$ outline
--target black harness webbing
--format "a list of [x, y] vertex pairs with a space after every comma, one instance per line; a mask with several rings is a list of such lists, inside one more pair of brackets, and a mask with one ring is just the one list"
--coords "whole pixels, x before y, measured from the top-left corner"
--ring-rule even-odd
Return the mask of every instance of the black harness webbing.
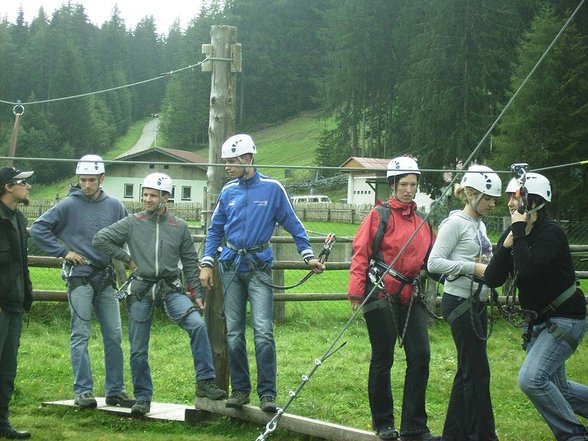
[[563, 292], [552, 302], [544, 308], [539, 312], [539, 317], [550, 312], [554, 312], [554, 311], [571, 297], [576, 291], [577, 287], [575, 281], [570, 287]]

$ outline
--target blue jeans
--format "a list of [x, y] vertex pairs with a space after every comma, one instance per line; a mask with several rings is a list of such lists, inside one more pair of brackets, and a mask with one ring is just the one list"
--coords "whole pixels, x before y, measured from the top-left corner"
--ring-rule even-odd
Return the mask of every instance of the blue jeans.
[[[130, 363], [135, 399], [140, 400], [151, 401], [153, 396], [153, 386], [148, 358], [152, 313], [154, 305], [149, 292], [140, 301], [133, 296], [129, 296], [127, 305], [129, 318], [129, 335], [131, 356]], [[195, 308], [191, 300], [183, 293], [173, 292], [164, 297], [164, 307], [167, 315], [183, 329], [187, 332], [190, 338], [190, 344], [197, 381], [206, 380], [216, 378], [206, 324], [200, 314]]]
[[[550, 333], [545, 324], [534, 325], [532, 337], [527, 347], [527, 356], [520, 369], [518, 379], [520, 387], [537, 409], [559, 441], [581, 441], [588, 440], [588, 429], [577, 419], [576, 414], [588, 418], [588, 387], [568, 380], [565, 371], [565, 361], [572, 355], [573, 350], [568, 343]], [[579, 343], [583, 337], [586, 327], [586, 321], [566, 318], [550, 318], [551, 323], [567, 333]]]
[[224, 310], [227, 328], [227, 343], [229, 355], [232, 391], [238, 391], [251, 392], [251, 384], [246, 346], [245, 329], [247, 321], [247, 299], [251, 304], [251, 318], [253, 329], [257, 371], [257, 390], [259, 397], [268, 396], [276, 397], [277, 393], [276, 380], [276, 372], [277, 368], [275, 343], [273, 333], [273, 289], [261, 282], [260, 278], [270, 283], [272, 279], [268, 271], [259, 270], [254, 273], [241, 271], [237, 272], [233, 269], [223, 269], [221, 273], [224, 289]]
[[90, 284], [85, 284], [74, 289], [69, 294], [69, 303], [71, 315], [71, 331], [70, 348], [71, 360], [74, 376], [74, 393], [78, 395], [84, 393], [93, 393], [93, 380], [88, 348], [91, 331], [91, 319], [93, 310], [100, 325], [104, 347], [105, 382], [104, 389], [107, 396], [114, 395], [124, 391], [123, 359], [122, 342], [122, 332], [119, 303], [115, 296], [115, 289], [111, 286], [105, 287], [101, 292], [94, 294], [94, 290]]
[[[455, 375], [442, 436], [443, 441], [493, 441], [497, 439], [495, 432], [495, 422], [492, 408], [490, 392], [490, 370], [485, 341], [480, 338], [487, 334], [487, 302], [480, 302], [476, 313], [476, 331], [472, 325], [471, 308], [452, 322], [451, 331], [457, 351], [457, 371]], [[445, 292], [442, 297], [441, 308], [442, 314], [445, 319], [463, 302], [468, 300]]]
[[[383, 308], [371, 310], [365, 314], [365, 318], [371, 345], [371, 356], [368, 381], [368, 391], [373, 427], [376, 431], [389, 426], [395, 427], [391, 386], [391, 370], [394, 360], [394, 351], [399, 332], [402, 332], [407, 317], [408, 305], [394, 304]], [[423, 305], [413, 303], [403, 343], [407, 365], [404, 380], [404, 391], [402, 403], [402, 415], [400, 431], [401, 436], [428, 433], [425, 398], [429, 375], [430, 349], [428, 331], [428, 317]]]

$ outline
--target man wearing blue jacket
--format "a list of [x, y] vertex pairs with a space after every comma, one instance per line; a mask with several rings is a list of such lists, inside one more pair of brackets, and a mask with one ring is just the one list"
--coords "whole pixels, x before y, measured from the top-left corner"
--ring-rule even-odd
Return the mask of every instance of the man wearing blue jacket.
[[260, 399], [260, 408], [267, 412], [277, 412], [276, 399], [276, 352], [273, 331], [273, 292], [271, 286], [272, 250], [269, 244], [276, 222], [293, 236], [297, 249], [309, 267], [317, 274], [325, 270], [324, 264], [315, 258], [304, 227], [294, 211], [284, 187], [279, 181], [260, 175], [253, 165], [253, 156], [256, 152], [256, 147], [251, 136], [240, 133], [227, 139], [223, 145], [221, 156], [225, 163], [225, 170], [231, 180], [223, 187], [213, 214], [208, 232], [204, 256], [201, 260], [200, 280], [204, 289], [211, 289], [213, 282], [212, 266], [215, 260], [216, 251], [224, 238], [226, 243], [219, 257], [221, 276], [224, 287], [224, 310], [227, 327], [227, 335], [232, 393], [225, 406], [232, 408], [239, 408], [250, 402], [251, 386], [247, 356], [245, 335], [247, 298], [250, 302], [257, 368], [257, 392]]
[[71, 187], [68, 196], [37, 219], [31, 226], [31, 234], [40, 248], [51, 256], [64, 258], [62, 275], [68, 287], [68, 297], [71, 315], [71, 329], [70, 350], [74, 379], [75, 404], [82, 408], [95, 408], [97, 403], [93, 393], [93, 380], [88, 348], [91, 331], [91, 320], [93, 310], [100, 325], [104, 344], [105, 383], [106, 405], [130, 407], [135, 403], [125, 392], [123, 371], [122, 332], [119, 304], [115, 294], [114, 274], [109, 257], [92, 246], [93, 236], [101, 229], [127, 216], [127, 210], [118, 199], [109, 196], [101, 187], [105, 177], [105, 168], [101, 157], [93, 154], [82, 156], [76, 167], [77, 185]]
[[[153, 386], [148, 358], [152, 313], [154, 306], [163, 306], [167, 315], [189, 334], [194, 367], [196, 372], [196, 396], [217, 400], [225, 399], [227, 394], [216, 385], [216, 377], [206, 324], [200, 314], [204, 307], [198, 272], [198, 263], [193, 241], [186, 222], [167, 211], [167, 202], [173, 190], [172, 180], [164, 173], [152, 173], [143, 180], [142, 191], [145, 211], [129, 216], [95, 234], [93, 245], [115, 259], [126, 262], [133, 274], [128, 290], [127, 307], [129, 318], [129, 336], [131, 348], [131, 367], [136, 403], [131, 410], [131, 415], [142, 416], [150, 412], [150, 406], [153, 394]], [[196, 305], [185, 294], [180, 276], [183, 272], [187, 287]]]

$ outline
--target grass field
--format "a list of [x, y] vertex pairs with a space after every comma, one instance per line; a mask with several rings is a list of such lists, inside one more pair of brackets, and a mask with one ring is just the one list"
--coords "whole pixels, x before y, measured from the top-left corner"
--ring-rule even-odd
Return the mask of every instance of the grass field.
[[[67, 410], [39, 406], [42, 401], [72, 398], [72, 377], [69, 362], [69, 313], [66, 303], [36, 302], [27, 318], [22, 337], [15, 397], [11, 406], [13, 424], [31, 430], [36, 440], [117, 440], [140, 439], [144, 441], [173, 439], [203, 441], [255, 440], [261, 431], [259, 426], [221, 417], [199, 426], [128, 419], [92, 411]], [[366, 394], [368, 365], [370, 354], [365, 324], [360, 316], [348, 327], [341, 340], [347, 344], [319, 368], [289, 408], [289, 412], [313, 418], [370, 430], [370, 417]], [[287, 319], [275, 328], [278, 352], [278, 401], [285, 402], [289, 391], [297, 388], [303, 374], [308, 374], [346, 324], [351, 314], [348, 302], [302, 302], [286, 304]], [[503, 441], [547, 441], [553, 438], [545, 424], [517, 386], [516, 375], [524, 356], [520, 346], [520, 332], [503, 320], [497, 320], [488, 345], [492, 374], [491, 390], [499, 437]], [[194, 397], [194, 376], [187, 335], [157, 311], [152, 332], [150, 358], [155, 390], [154, 401], [192, 404]], [[434, 322], [430, 330], [432, 354], [430, 379], [427, 399], [431, 430], [441, 431], [455, 368], [455, 351], [448, 327], [445, 323]], [[104, 370], [101, 361], [102, 346], [98, 328], [94, 326], [90, 348], [97, 395], [103, 395]], [[582, 344], [567, 365], [570, 377], [578, 382], [588, 383], [588, 352]], [[396, 399], [395, 412], [399, 420], [402, 380], [405, 363], [403, 351], [398, 349], [393, 370], [393, 388]], [[268, 439], [302, 441], [308, 437], [279, 430]], [[128, 390], [132, 391], [128, 369], [128, 349], [126, 323], [123, 327]], [[248, 331], [250, 361], [254, 361], [250, 327]], [[255, 366], [253, 362], [251, 378], [255, 378]]]

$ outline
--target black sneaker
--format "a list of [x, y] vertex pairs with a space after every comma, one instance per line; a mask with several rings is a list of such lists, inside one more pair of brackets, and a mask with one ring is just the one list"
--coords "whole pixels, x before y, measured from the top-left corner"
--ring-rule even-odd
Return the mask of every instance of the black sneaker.
[[226, 392], [219, 388], [216, 383], [214, 379], [209, 380], [203, 380], [197, 382], [196, 392], [196, 396], [200, 397], [204, 397], [208, 398], [212, 400], [221, 400], [226, 398], [227, 396]]
[[121, 392], [114, 395], [106, 396], [105, 403], [109, 406], [119, 406], [125, 408], [131, 408], [135, 404], [136, 400], [132, 399], [126, 392]]
[[143, 416], [150, 412], [150, 401], [142, 400], [137, 400], [135, 404], [132, 406], [131, 410], [131, 414], [134, 416]]
[[395, 440], [400, 439], [400, 437], [399, 433], [394, 427], [390, 426], [386, 427], [385, 427], [378, 430], [376, 435], [382, 440]]
[[244, 405], [250, 403], [250, 396], [249, 392], [241, 391], [233, 391], [231, 396], [226, 402], [226, 408], [240, 408]]
[[81, 409], [88, 409], [97, 407], [97, 402], [95, 398], [91, 392], [87, 392], [75, 396], [74, 404], [78, 406]]
[[263, 396], [260, 401], [260, 409], [265, 412], [276, 413], [277, 411], [277, 405], [275, 397], [271, 396]]

